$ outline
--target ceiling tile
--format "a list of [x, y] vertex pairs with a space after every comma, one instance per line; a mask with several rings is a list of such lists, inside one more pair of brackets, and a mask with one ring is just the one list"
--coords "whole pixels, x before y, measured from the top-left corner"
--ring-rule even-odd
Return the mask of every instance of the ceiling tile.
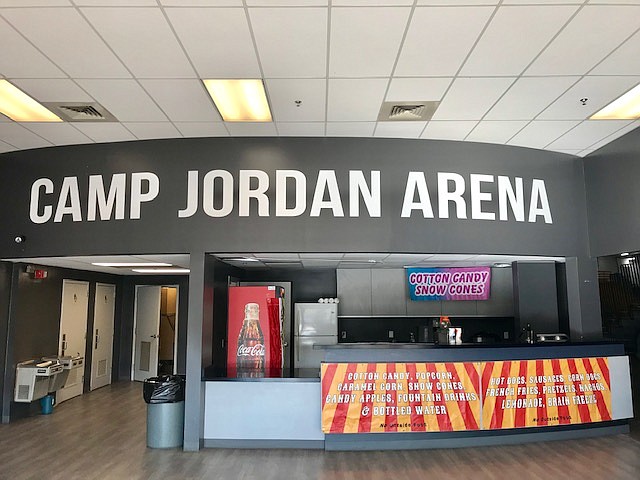
[[167, 138], [172, 138], [181, 137], [181, 135], [177, 129], [170, 122], [132, 122], [122, 124], [140, 140], [146, 139]]
[[196, 122], [201, 121], [218, 121], [222, 120], [200, 80], [192, 79], [170, 79], [164, 80], [150, 79], [140, 81], [141, 85], [172, 121]]
[[[325, 117], [327, 83], [325, 79], [271, 79], [266, 81], [266, 85], [273, 118], [279, 122], [300, 121], [324, 121]], [[294, 103], [298, 100], [302, 102], [299, 107]]]
[[454, 82], [437, 109], [433, 117], [434, 120], [479, 120], [493, 105], [514, 81], [513, 78], [506, 77], [502, 78], [457, 78]]
[[593, 69], [590, 73], [596, 75], [600, 74], [607, 75], [640, 75], [640, 63], [638, 60], [640, 49], [640, 31], [639, 31], [612, 53]]
[[0, 142], [0, 153], [4, 153], [16, 150], [17, 148], [10, 145], [1, 141]]
[[328, 115], [327, 117], [329, 121], [375, 121], [379, 113], [387, 85], [387, 79], [333, 79], [329, 81], [328, 104]]
[[[640, 82], [640, 77], [612, 76], [588, 76], [577, 83], [539, 115], [537, 119], [566, 120], [582, 120], [587, 118], [627, 91]], [[587, 105], [582, 105], [581, 98], [587, 98]]]
[[385, 101], [409, 101], [440, 100], [453, 80], [452, 78], [392, 78], [386, 97]]
[[226, 122], [226, 126], [231, 136], [276, 136], [277, 132], [275, 126], [272, 122], [266, 122], [262, 123], [256, 122]]
[[[201, 78], [261, 78], [260, 71], [251, 36], [245, 10], [241, 8], [169, 8], [165, 10], [180, 40], [192, 61]], [[233, 44], [233, 48], [228, 47]]]
[[96, 6], [100, 7], [109, 6], [126, 6], [130, 7], [141, 6], [147, 6], [157, 7], [158, 4], [156, 0], [73, 0], [74, 4], [79, 7], [88, 6]]
[[[127, 78], [132, 77], [120, 61], [91, 27], [85, 19], [73, 8], [49, 8], [27, 9], [4, 9], [1, 14], [22, 33], [42, 52], [67, 74], [73, 77], [84, 78]], [[53, 24], [57, 28], [51, 28]]]
[[72, 6], [71, 1], [69, 0], [0, 0], [0, 7], [42, 7], [65, 6]]
[[[420, 7], [415, 9], [394, 74], [398, 76], [452, 76], [457, 72], [479, 35], [494, 10], [493, 7]], [[437, 46], [437, 48], [426, 48], [426, 46]]]
[[104, 124], [92, 123], [76, 123], [76, 128], [81, 131], [90, 138], [96, 142], [102, 143], [109, 142], [127, 141], [136, 139], [131, 132], [129, 132], [121, 123], [108, 123]]
[[567, 154], [570, 155], [577, 155], [583, 150], [579, 149], [564, 149], [558, 148], [560, 149], [552, 148], [547, 149], [550, 151]]
[[164, 114], [135, 80], [109, 80], [85, 79], [77, 82], [94, 98], [112, 113], [119, 121], [124, 122], [166, 121], [167, 119]]
[[74, 81], [67, 79], [16, 79], [11, 82], [34, 98], [41, 102], [91, 102], [95, 100], [80, 88]]
[[230, 136], [223, 122], [174, 122], [175, 127], [177, 128], [184, 137], [211, 137]]
[[[461, 75], [477, 76], [512, 75], [519, 75], [539, 53], [542, 48], [547, 44], [577, 10], [578, 6], [530, 6], [528, 7], [503, 7], [498, 10], [462, 68]], [[517, 37], [527, 41], [505, 41], [505, 39], [516, 39]]]
[[382, 8], [333, 8], [331, 15], [330, 64], [329, 75], [336, 77], [353, 77], [386, 76], [391, 74], [406, 27], [410, 12], [410, 8], [384, 7]]
[[343, 136], [350, 137], [368, 137], [372, 136], [376, 123], [374, 122], [327, 122], [326, 136], [331, 137], [339, 137]]
[[324, 122], [277, 122], [277, 128], [279, 136], [324, 136], [325, 130], [325, 126]]
[[332, 6], [360, 6], [364, 7], [373, 6], [410, 6], [413, 4], [413, 0], [332, 0]]
[[580, 4], [584, 3], [584, 0], [504, 0], [503, 3], [505, 5], [521, 5], [525, 4], [529, 5], [534, 4], [542, 4], [546, 5], [561, 4]]
[[407, 121], [401, 122], [378, 122], [374, 134], [375, 137], [399, 138], [419, 138], [427, 122], [411, 122]]
[[463, 140], [477, 124], [477, 121], [430, 121], [427, 125], [421, 137], [421, 138], [426, 139], [459, 140]]
[[632, 122], [626, 120], [592, 120], [583, 122], [546, 147], [550, 150], [565, 149], [575, 149], [582, 150], [589, 147], [619, 130]]
[[640, 18], [640, 8], [635, 6], [591, 6], [587, 5], [580, 11], [526, 71], [527, 75], [577, 75], [586, 73], [621, 43], [638, 28], [638, 18]]
[[203, 6], [221, 7], [232, 6], [240, 7], [244, 5], [242, 0], [159, 0], [160, 4], [164, 6], [196, 7]]
[[263, 72], [265, 78], [282, 77], [326, 77], [326, 64], [327, 24], [328, 8], [249, 8], [249, 13]]
[[314, 260], [312, 259], [321, 260], [339, 260], [343, 258], [344, 254], [342, 253], [320, 253], [322, 254], [314, 253], [300, 253], [299, 258], [303, 260]]
[[339, 265], [339, 261], [333, 261], [311, 260], [303, 260], [302, 263], [304, 268], [327, 268], [336, 269]]
[[580, 121], [533, 121], [518, 133], [510, 140], [506, 143], [513, 145], [541, 149], [561, 136], [569, 130], [577, 125]]
[[24, 124], [24, 127], [49, 141], [55, 145], [65, 145], [74, 144], [93, 143], [93, 140], [92, 140], [68, 123], [41, 123], [28, 123]]
[[[418, 0], [416, 4], [421, 5], [445, 6], [456, 5], [463, 5], [467, 6], [472, 5], [497, 5], [501, 0]], [[531, 3], [536, 3], [532, 1]]]
[[32, 45], [19, 34], [6, 22], [0, 17], [0, 45], [10, 45], [12, 48], [3, 48], [0, 57], [0, 70], [3, 76], [10, 77], [51, 78], [67, 76]]
[[488, 113], [484, 119], [491, 120], [527, 120], [533, 118], [564, 93], [570, 86], [578, 81], [580, 77], [523, 77], [517, 80], [514, 84]]
[[[250, 7], [257, 6], [268, 6], [272, 7], [291, 6], [327, 6], [329, 0], [246, 0], [246, 4]], [[333, 2], [335, 6], [335, 0]]]
[[196, 75], [188, 60], [171, 29], [165, 17], [160, 9], [140, 8], [83, 8], [81, 10], [103, 38], [136, 77], [141, 78], [192, 78]]
[[481, 121], [465, 139], [466, 141], [485, 142], [503, 144], [512, 137], [528, 123], [527, 121]]
[[0, 140], [19, 149], [27, 149], [51, 146], [51, 143], [16, 123], [12, 122], [0, 122]]
[[637, 128], [640, 126], [640, 120], [636, 120], [616, 131], [602, 140], [588, 147], [592, 150], [596, 150], [611, 142], [616, 139]]

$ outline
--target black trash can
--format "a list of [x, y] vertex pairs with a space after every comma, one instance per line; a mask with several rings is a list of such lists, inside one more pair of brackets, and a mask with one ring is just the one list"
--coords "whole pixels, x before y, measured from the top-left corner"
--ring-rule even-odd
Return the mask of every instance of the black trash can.
[[185, 377], [180, 375], [164, 375], [145, 379], [143, 387], [143, 396], [147, 406], [147, 446], [151, 448], [172, 448], [182, 446], [184, 431], [184, 413]]

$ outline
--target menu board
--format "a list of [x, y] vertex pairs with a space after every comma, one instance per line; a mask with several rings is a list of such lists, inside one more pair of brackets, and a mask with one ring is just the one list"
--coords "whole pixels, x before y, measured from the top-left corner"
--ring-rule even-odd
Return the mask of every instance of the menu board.
[[482, 362], [430, 363], [323, 363], [321, 371], [322, 393], [322, 430], [326, 433], [365, 433], [487, 430], [587, 423], [611, 420], [611, 395], [608, 362], [608, 358], [581, 358]]

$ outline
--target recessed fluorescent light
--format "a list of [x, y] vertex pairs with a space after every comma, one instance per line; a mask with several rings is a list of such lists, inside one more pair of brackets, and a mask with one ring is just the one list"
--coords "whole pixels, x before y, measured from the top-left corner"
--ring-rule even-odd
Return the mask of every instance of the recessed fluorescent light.
[[204, 79], [204, 84], [220, 113], [224, 121], [231, 122], [271, 122], [272, 118], [262, 80], [258, 79], [222, 80], [212, 79]]
[[16, 122], [61, 122], [61, 119], [28, 95], [3, 78], [0, 82], [0, 112]]
[[590, 119], [596, 120], [605, 119], [636, 119], [640, 118], [640, 84], [635, 87], [593, 115]]
[[91, 265], [106, 267], [170, 267], [173, 265], [168, 263], [148, 262], [96, 262]]
[[629, 254], [628, 252], [624, 252], [624, 253], [619, 254], [622, 256], [628, 256]]
[[190, 271], [189, 269], [179, 268], [135, 268], [131, 270], [138, 273], [189, 273]]

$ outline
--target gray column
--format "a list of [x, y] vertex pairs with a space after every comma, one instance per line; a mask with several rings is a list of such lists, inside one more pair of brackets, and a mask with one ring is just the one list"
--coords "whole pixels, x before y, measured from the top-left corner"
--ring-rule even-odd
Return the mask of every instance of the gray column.
[[598, 282], [597, 271], [597, 260], [584, 256], [582, 257], [567, 257], [566, 261], [567, 283], [567, 293], [571, 341], [588, 341], [602, 339], [602, 323]]
[[202, 354], [205, 274], [205, 252], [192, 252], [190, 256], [189, 295], [189, 302], [187, 332], [186, 373], [185, 417], [184, 428], [184, 451], [198, 451], [200, 447], [200, 441], [203, 436], [204, 420], [204, 385], [202, 381]]

